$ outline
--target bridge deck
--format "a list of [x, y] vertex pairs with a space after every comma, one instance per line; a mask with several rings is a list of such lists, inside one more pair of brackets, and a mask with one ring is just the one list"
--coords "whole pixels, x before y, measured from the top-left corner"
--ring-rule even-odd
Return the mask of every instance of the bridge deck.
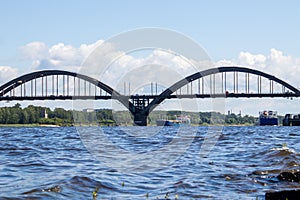
[[106, 96], [108, 95], [102, 96], [66, 96], [62, 95], [56, 96], [53, 95], [49, 96], [22, 96], [24, 97], [18, 96], [0, 96], [0, 101], [23, 101], [30, 100], [28, 101], [37, 100], [107, 100], [114, 99], [119, 100], [120, 98], [125, 99], [154, 99], [158, 98], [171, 99], [189, 99], [198, 98], [202, 99], [207, 98], [269, 98], [267, 97], [272, 98], [281, 97], [285, 98], [294, 97], [299, 97], [300, 95], [294, 93], [290, 93], [286, 92], [288, 93], [275, 93], [271, 94], [269, 93], [251, 94], [241, 93], [233, 94], [235, 93], [223, 94], [197, 94], [175, 95], [166, 96], [152, 95], [146, 95], [134, 96], [136, 95], [128, 96], [123, 95], [119, 96]]

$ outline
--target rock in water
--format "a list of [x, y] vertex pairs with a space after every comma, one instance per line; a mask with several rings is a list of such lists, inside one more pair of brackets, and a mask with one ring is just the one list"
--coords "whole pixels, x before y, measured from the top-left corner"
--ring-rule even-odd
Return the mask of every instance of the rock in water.
[[300, 180], [300, 172], [281, 172], [277, 177], [279, 180], [283, 181], [298, 182], [299, 184]]
[[291, 200], [299, 200], [300, 194], [300, 190], [289, 190], [285, 191], [271, 192], [267, 192], [265, 195], [265, 199], [268, 200], [288, 200], [286, 199]]

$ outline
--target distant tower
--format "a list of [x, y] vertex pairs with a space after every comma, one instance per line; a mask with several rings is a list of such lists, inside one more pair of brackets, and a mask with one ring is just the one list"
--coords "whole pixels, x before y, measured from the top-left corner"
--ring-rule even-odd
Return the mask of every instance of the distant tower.
[[44, 117], [46, 119], [48, 119], [48, 115], [46, 110], [45, 108]]

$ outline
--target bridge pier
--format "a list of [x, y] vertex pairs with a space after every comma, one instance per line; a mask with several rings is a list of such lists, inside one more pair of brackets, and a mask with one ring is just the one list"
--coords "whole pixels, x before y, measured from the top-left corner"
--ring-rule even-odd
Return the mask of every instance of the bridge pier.
[[147, 119], [149, 115], [149, 113], [146, 108], [149, 104], [149, 98], [147, 98], [144, 96], [140, 96], [136, 95], [138, 96], [133, 96], [132, 102], [132, 106], [134, 106], [130, 110], [134, 118], [134, 125], [139, 126], [147, 126]]
[[147, 115], [144, 113], [134, 113], [134, 125], [139, 126], [147, 126], [147, 121], [148, 115]]

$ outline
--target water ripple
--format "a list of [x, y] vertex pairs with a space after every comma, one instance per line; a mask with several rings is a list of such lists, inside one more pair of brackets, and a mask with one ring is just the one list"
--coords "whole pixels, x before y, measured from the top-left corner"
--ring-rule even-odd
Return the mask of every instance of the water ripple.
[[[185, 137], [176, 143], [179, 150], [186, 146], [186, 141], [193, 141], [187, 147], [183, 154], [179, 155], [173, 162], [163, 162], [164, 166], [151, 170], [148, 165], [139, 165], [143, 169], [143, 173], [125, 173], [112, 166], [108, 166], [100, 159], [96, 159], [86, 149], [74, 127], [53, 128], [45, 127], [37, 128], [0, 128], [0, 199], [111, 199], [198, 199], [263, 199], [265, 192], [287, 189], [300, 189], [300, 183], [279, 180], [277, 176], [283, 172], [290, 173], [300, 171], [300, 127], [225, 127], [216, 144], [204, 158], [200, 156], [201, 147], [208, 135], [209, 127], [195, 127], [198, 133], [194, 136], [189, 129], [184, 130]], [[177, 134], [178, 129], [170, 127], [163, 129], [155, 127], [108, 127], [104, 128], [110, 142], [127, 151], [142, 154], [150, 153], [159, 150], [172, 141], [180, 138]], [[153, 162], [159, 161], [166, 158], [158, 154], [153, 157]], [[96, 136], [89, 137], [90, 142], [95, 142]], [[166, 149], [167, 153], [172, 153], [173, 149]], [[105, 151], [111, 151], [108, 147]], [[105, 154], [109, 160], [109, 154]]]

